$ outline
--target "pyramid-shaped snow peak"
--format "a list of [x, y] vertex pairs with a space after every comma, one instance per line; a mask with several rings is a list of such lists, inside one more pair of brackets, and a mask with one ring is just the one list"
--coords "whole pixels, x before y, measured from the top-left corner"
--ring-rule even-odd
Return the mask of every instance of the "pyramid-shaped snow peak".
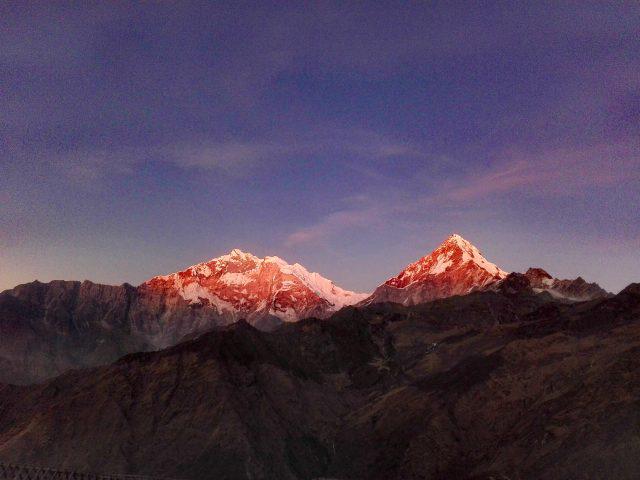
[[389, 279], [379, 287], [364, 303], [368, 304], [386, 302], [392, 302], [410, 305], [431, 301], [435, 299], [458, 295], [463, 295], [486, 287], [505, 277], [507, 273], [486, 259], [474, 245], [456, 233], [446, 239], [441, 245], [429, 254], [409, 265], [397, 275]]
[[154, 277], [139, 287], [144, 290], [171, 298], [180, 298], [194, 306], [214, 309], [228, 322], [242, 318], [254, 323], [274, 317], [283, 321], [294, 321], [313, 316], [323, 318], [345, 306], [357, 303], [369, 296], [342, 289], [318, 273], [310, 272], [300, 264], [289, 264], [275, 255], [262, 258], [234, 248], [230, 253], [190, 267], [182, 271], [163, 276]]

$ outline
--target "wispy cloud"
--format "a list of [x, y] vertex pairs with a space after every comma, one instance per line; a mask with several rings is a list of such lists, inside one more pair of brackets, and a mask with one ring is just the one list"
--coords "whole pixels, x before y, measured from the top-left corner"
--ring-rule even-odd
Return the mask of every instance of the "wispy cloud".
[[89, 185], [97, 185], [107, 177], [133, 175], [148, 162], [172, 165], [185, 170], [195, 169], [220, 171], [233, 176], [244, 176], [249, 169], [261, 161], [286, 153], [282, 147], [262, 144], [231, 142], [215, 142], [201, 141], [189, 143], [179, 143], [168, 145], [155, 145], [147, 147], [98, 149], [78, 149], [63, 153], [39, 152], [35, 155], [41, 159], [41, 163], [52, 167], [66, 178], [74, 183]]
[[53, 167], [74, 182], [87, 184], [98, 182], [111, 175], [131, 175], [148, 162], [168, 164], [181, 169], [223, 172], [234, 177], [247, 176], [259, 166], [275, 166], [299, 159], [315, 157], [347, 156], [361, 160], [381, 161], [406, 157], [416, 157], [422, 154], [417, 146], [363, 131], [343, 132], [324, 131], [310, 133], [292, 138], [281, 138], [268, 141], [218, 141], [205, 138], [149, 146], [104, 148], [100, 147], [94, 149], [80, 148], [63, 153], [43, 151], [37, 151], [32, 156]]
[[612, 185], [625, 179], [640, 178], [640, 148], [632, 143], [623, 142], [615, 144], [573, 149], [556, 149], [538, 154], [512, 152], [503, 156], [501, 160], [485, 171], [480, 171], [466, 178], [446, 191], [440, 193], [448, 201], [463, 202], [480, 199], [518, 190], [535, 195], [561, 195], [572, 194], [584, 188]]
[[158, 149], [165, 161], [182, 168], [189, 169], [207, 169], [220, 170], [235, 176], [244, 176], [250, 168], [262, 162], [281, 157], [288, 157], [297, 152], [295, 147], [282, 144], [254, 143], [250, 142], [215, 142], [204, 141], [192, 143], [180, 143]]
[[405, 190], [378, 196], [350, 196], [355, 200], [352, 208], [331, 213], [319, 219], [316, 223], [297, 229], [285, 239], [286, 246], [295, 246], [326, 241], [347, 231], [385, 222], [398, 222], [407, 215], [426, 214], [453, 215], [461, 209], [472, 210], [481, 205], [483, 200], [492, 200], [508, 193], [511, 202], [523, 195], [538, 197], [553, 197], [571, 195], [588, 195], [590, 188], [613, 186], [622, 181], [640, 181], [640, 148], [633, 143], [620, 142], [614, 144], [572, 149], [554, 149], [537, 154], [528, 152], [512, 152], [504, 154], [490, 166], [480, 170], [471, 171], [457, 178], [442, 177], [428, 194], [417, 194], [408, 198]]
[[349, 229], [361, 227], [370, 227], [377, 224], [380, 221], [382, 212], [377, 209], [371, 208], [367, 209], [362, 209], [344, 210], [332, 213], [324, 217], [317, 223], [297, 230], [292, 233], [286, 238], [285, 243], [286, 247], [294, 247], [305, 244], [310, 244], [322, 242]]
[[44, 156], [55, 170], [62, 173], [65, 177], [74, 183], [88, 185], [94, 185], [110, 175], [130, 175], [145, 159], [144, 153], [137, 150], [120, 149], [116, 151], [104, 150], [87, 150], [81, 149], [61, 154], [55, 154], [51, 156], [45, 153]]

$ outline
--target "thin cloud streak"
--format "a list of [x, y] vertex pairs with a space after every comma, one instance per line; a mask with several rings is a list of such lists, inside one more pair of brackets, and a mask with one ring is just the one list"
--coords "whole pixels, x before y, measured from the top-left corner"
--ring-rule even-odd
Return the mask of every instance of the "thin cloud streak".
[[546, 152], [541, 155], [523, 154], [511, 154], [487, 172], [466, 178], [462, 183], [443, 193], [445, 199], [453, 201], [464, 202], [489, 197], [493, 195], [510, 192], [519, 189], [532, 195], [564, 195], [578, 192], [584, 188], [612, 185], [620, 181], [640, 178], [640, 148], [627, 142], [611, 145], [603, 145], [578, 150], [562, 149]]
[[370, 227], [378, 223], [381, 218], [382, 210], [373, 209], [359, 209], [339, 211], [328, 215], [319, 222], [306, 228], [302, 228], [294, 232], [287, 237], [285, 241], [285, 246], [290, 248], [299, 246], [305, 244], [310, 244], [324, 242], [334, 235], [339, 234], [345, 230], [363, 227]]
[[132, 175], [148, 162], [170, 165], [185, 170], [219, 171], [234, 177], [248, 176], [257, 167], [267, 164], [274, 167], [285, 166], [292, 160], [309, 158], [314, 156], [345, 155], [373, 161], [406, 157], [417, 158], [422, 154], [417, 146], [384, 138], [369, 132], [357, 131], [350, 136], [344, 132], [333, 135], [329, 133], [318, 134], [310, 141], [310, 135], [301, 138], [285, 139], [269, 142], [213, 141], [206, 139], [163, 145], [153, 145], [149, 147], [78, 149], [64, 153], [37, 151], [30, 154], [26, 152], [17, 152], [16, 159], [27, 154], [43, 165], [49, 165], [75, 183], [82, 184], [98, 183], [106, 177]]
[[369, 223], [397, 220], [399, 216], [438, 210], [439, 215], [445, 215], [443, 206], [472, 209], [480, 202], [508, 194], [512, 197], [518, 193], [539, 197], [551, 197], [571, 195], [587, 195], [589, 188], [615, 186], [618, 182], [640, 180], [640, 149], [632, 143], [623, 142], [612, 145], [601, 145], [580, 150], [558, 149], [537, 155], [529, 153], [506, 155], [492, 167], [483, 172], [473, 172], [455, 181], [443, 179], [442, 186], [429, 194], [407, 199], [403, 194], [391, 200], [387, 197], [376, 201], [374, 197], [360, 197], [363, 207], [340, 211], [324, 216], [316, 223], [296, 230], [285, 238], [285, 245], [290, 247], [327, 241], [352, 229], [367, 227]]

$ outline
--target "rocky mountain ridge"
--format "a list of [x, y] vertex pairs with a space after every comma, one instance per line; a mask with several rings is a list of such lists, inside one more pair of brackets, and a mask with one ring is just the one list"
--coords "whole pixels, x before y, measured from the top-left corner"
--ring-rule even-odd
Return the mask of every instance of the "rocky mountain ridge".
[[547, 272], [540, 268], [529, 268], [524, 275], [529, 279], [531, 288], [538, 292], [546, 291], [555, 297], [563, 300], [577, 302], [591, 300], [595, 298], [603, 298], [612, 295], [595, 283], [588, 283], [581, 277], [571, 280], [567, 279], [561, 280], [553, 277]]
[[24, 387], [0, 385], [0, 460], [11, 463], [36, 464], [71, 470], [156, 475], [187, 479], [260, 479], [367, 478], [375, 480], [452, 479], [634, 479], [639, 476], [637, 431], [640, 384], [640, 285], [634, 284], [613, 297], [578, 303], [562, 303], [527, 289], [509, 291], [479, 291], [409, 307], [391, 303], [344, 309], [327, 320], [310, 319], [284, 325], [273, 333], [260, 332], [242, 321], [161, 351], [131, 354], [109, 366], [71, 372], [43, 384]]
[[168, 297], [179, 296], [190, 304], [213, 310], [229, 324], [242, 318], [253, 324], [270, 318], [276, 321], [294, 321], [310, 317], [325, 318], [343, 307], [357, 303], [368, 295], [344, 290], [319, 274], [310, 272], [298, 263], [291, 265], [275, 255], [261, 258], [234, 248], [229, 254], [190, 267], [182, 271], [168, 275], [155, 277], [142, 284], [139, 288]]
[[170, 346], [216, 327], [228, 325], [242, 319], [262, 330], [274, 330], [284, 323], [310, 317], [325, 318], [346, 305], [358, 302], [360, 306], [391, 302], [407, 305], [419, 304], [442, 298], [486, 290], [504, 289], [526, 289], [534, 293], [545, 294], [560, 302], [586, 301], [610, 295], [595, 284], [588, 284], [583, 280], [556, 280], [541, 269], [531, 269], [525, 274], [508, 274], [484, 258], [476, 247], [458, 235], [452, 235], [438, 248], [383, 284], [369, 297], [344, 290], [318, 274], [309, 272], [298, 264], [289, 265], [278, 257], [261, 258], [238, 250], [173, 274], [153, 278], [138, 287], [98, 285], [88, 281], [82, 282], [53, 281], [47, 284], [34, 282], [0, 293], [0, 382], [31, 383], [50, 378], [70, 369], [107, 364], [128, 353], [155, 350]]
[[[409, 265], [397, 275], [387, 280], [374, 291], [372, 295], [359, 304], [364, 305], [387, 302], [399, 303], [403, 305], [414, 305], [456, 295], [466, 295], [472, 292], [497, 288], [507, 278], [508, 273], [486, 259], [472, 243], [457, 234], [452, 234], [438, 247], [429, 254]], [[523, 275], [528, 279], [527, 286], [538, 293], [546, 292], [560, 300], [575, 302], [586, 301], [611, 295], [595, 283], [589, 284], [580, 277], [574, 280], [561, 280], [553, 278], [544, 270], [537, 268], [531, 268]]]

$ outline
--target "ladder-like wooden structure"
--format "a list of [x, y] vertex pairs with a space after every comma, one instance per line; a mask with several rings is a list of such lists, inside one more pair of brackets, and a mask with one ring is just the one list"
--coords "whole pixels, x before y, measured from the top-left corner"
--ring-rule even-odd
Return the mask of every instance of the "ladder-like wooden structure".
[[136, 475], [116, 474], [101, 474], [60, 470], [41, 467], [0, 463], [0, 480], [171, 480], [164, 477], [156, 477]]

